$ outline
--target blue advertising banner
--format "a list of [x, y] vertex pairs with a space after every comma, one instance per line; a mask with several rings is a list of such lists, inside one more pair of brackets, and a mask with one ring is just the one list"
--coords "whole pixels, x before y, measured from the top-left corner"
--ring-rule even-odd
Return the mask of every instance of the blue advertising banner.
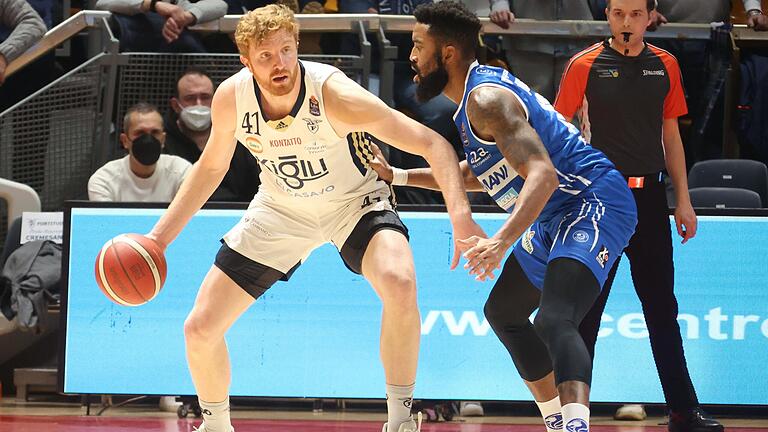
[[[163, 211], [158, 209], [73, 207], [69, 218], [66, 311], [63, 382], [66, 393], [137, 394], [195, 394], [185, 361], [183, 323], [219, 247], [219, 239], [242, 216], [242, 210], [201, 210], [167, 250], [168, 280], [156, 299], [136, 308], [114, 304], [101, 293], [94, 278], [94, 260], [103, 243], [122, 232], [147, 233]], [[317, 248], [287, 283], [278, 282], [243, 315], [226, 336], [232, 363], [232, 396], [379, 398], [384, 396], [384, 378], [378, 351], [381, 304], [365, 280], [347, 270], [332, 245]], [[697, 237], [683, 246], [675, 238], [676, 289], [680, 306], [679, 317], [689, 368], [702, 404], [768, 404], [768, 371], [764, 364], [768, 356], [768, 217], [702, 216]], [[493, 282], [477, 282], [461, 268], [449, 271], [452, 250], [451, 227], [445, 213], [401, 213], [410, 231], [416, 266], [422, 325], [422, 336], [416, 395], [417, 399], [530, 400], [530, 395], [520, 379], [509, 356], [484, 319], [482, 309]], [[597, 347], [592, 395], [592, 401], [664, 402], [649, 345], [648, 334], [625, 259], [622, 263], [604, 315]], [[476, 214], [476, 219], [489, 234], [502, 224], [506, 214]]]

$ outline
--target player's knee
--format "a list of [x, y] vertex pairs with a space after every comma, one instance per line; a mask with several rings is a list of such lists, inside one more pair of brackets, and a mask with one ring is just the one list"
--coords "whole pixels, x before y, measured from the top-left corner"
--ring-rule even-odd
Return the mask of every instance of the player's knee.
[[377, 278], [385, 305], [408, 308], [416, 305], [416, 287], [415, 276], [409, 272], [398, 271], [395, 269], [390, 270], [386, 270], [380, 274]]
[[519, 328], [528, 326], [529, 320], [530, 310], [522, 308], [517, 305], [512, 305], [493, 296], [489, 296], [484, 306], [484, 316], [495, 332], [506, 331], [512, 331]]
[[485, 318], [493, 329], [497, 332], [501, 330], [502, 331], [507, 327], [509, 327], [509, 321], [510, 315], [507, 310], [503, 306], [489, 298], [486, 302], [483, 309]]
[[545, 343], [553, 336], [557, 335], [563, 328], [567, 326], [567, 322], [563, 318], [558, 316], [557, 314], [549, 313], [539, 310], [534, 320], [533, 324], [536, 332]]
[[184, 325], [184, 331], [185, 339], [188, 345], [203, 344], [213, 344], [218, 338], [224, 335], [218, 335], [201, 315], [192, 313], [186, 318]]

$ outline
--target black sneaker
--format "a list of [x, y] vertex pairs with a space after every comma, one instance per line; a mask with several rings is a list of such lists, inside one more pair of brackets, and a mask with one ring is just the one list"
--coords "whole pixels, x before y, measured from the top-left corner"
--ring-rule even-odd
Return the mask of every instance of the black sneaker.
[[718, 421], [710, 416], [699, 407], [695, 407], [689, 411], [680, 413], [678, 412], [670, 412], [668, 427], [669, 432], [724, 432], [724, 427]]

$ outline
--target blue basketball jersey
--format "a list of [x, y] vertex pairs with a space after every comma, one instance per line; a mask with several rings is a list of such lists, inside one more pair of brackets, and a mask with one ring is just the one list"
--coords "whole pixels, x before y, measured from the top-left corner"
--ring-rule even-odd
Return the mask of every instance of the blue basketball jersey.
[[587, 144], [582, 138], [579, 130], [557, 113], [549, 102], [507, 71], [500, 68], [480, 65], [475, 62], [470, 68], [462, 101], [454, 117], [463, 143], [466, 158], [472, 171], [498, 205], [508, 212], [512, 211], [524, 181], [506, 160], [494, 142], [485, 141], [475, 135], [467, 118], [466, 105], [469, 94], [476, 88], [486, 86], [506, 89], [514, 95], [524, 108], [529, 123], [537, 133], [547, 150], [559, 177], [559, 186], [541, 212], [540, 219], [552, 216], [570, 200], [584, 191], [602, 175], [615, 167], [603, 153]]

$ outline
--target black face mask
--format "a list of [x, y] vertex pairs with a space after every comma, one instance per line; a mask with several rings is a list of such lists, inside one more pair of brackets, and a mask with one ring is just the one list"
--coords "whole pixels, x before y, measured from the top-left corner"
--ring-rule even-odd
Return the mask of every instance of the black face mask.
[[143, 165], [150, 166], [157, 162], [161, 154], [162, 146], [159, 140], [152, 135], [144, 133], [134, 140], [131, 149], [131, 153], [136, 160]]
[[436, 55], [435, 58], [437, 65], [436, 69], [432, 72], [426, 75], [421, 75], [416, 65], [412, 63], [412, 67], [419, 75], [419, 81], [416, 90], [416, 96], [418, 101], [423, 103], [439, 95], [448, 83], [448, 73], [439, 55]]

